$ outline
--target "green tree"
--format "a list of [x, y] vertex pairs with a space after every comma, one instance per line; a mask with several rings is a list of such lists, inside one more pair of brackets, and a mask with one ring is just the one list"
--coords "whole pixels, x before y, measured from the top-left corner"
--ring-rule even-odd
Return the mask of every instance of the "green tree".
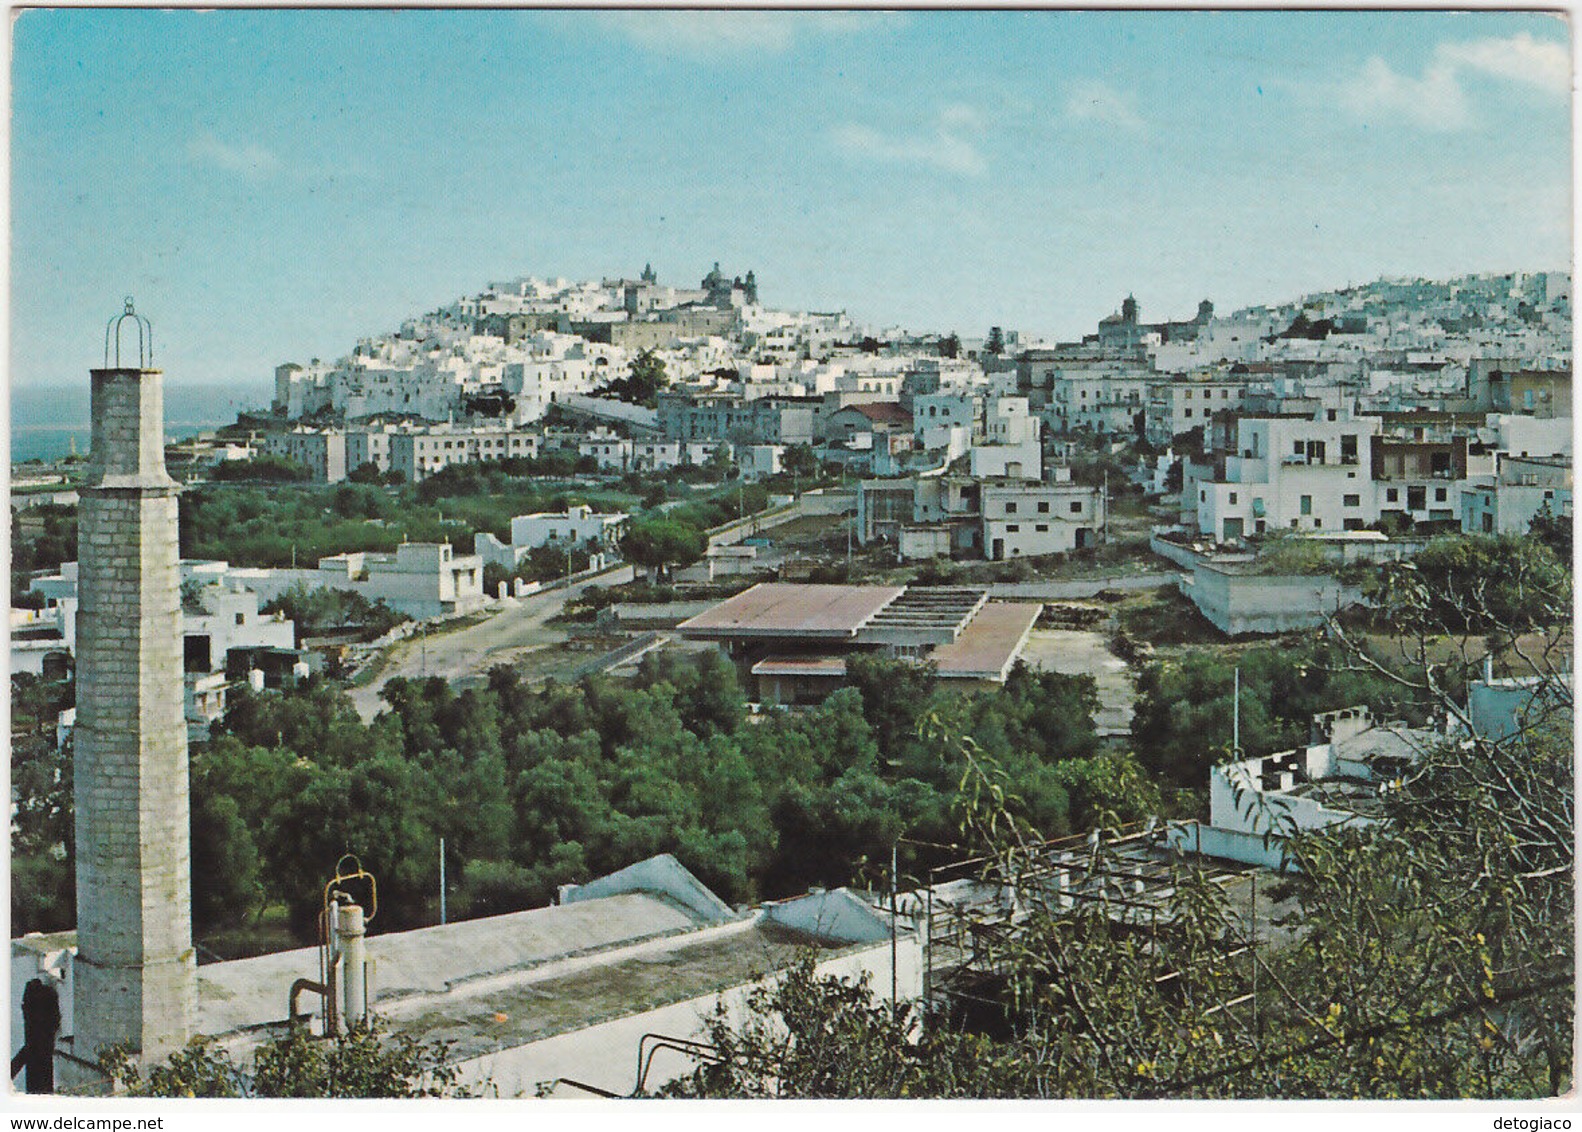
[[1393, 618], [1411, 617], [1400, 626], [1410, 633], [1486, 634], [1503, 632], [1510, 636], [1570, 618], [1571, 573], [1544, 542], [1523, 535], [1447, 535], [1435, 539], [1410, 561], [1383, 565], [1366, 589], [1377, 606]]
[[854, 654], [847, 659], [847, 681], [861, 696], [863, 714], [872, 728], [882, 757], [893, 760], [900, 758], [908, 742], [917, 735], [919, 719], [927, 707], [937, 681], [937, 670], [933, 664], [889, 659], [878, 655]]
[[1573, 561], [1573, 520], [1564, 514], [1555, 515], [1547, 502], [1530, 523], [1529, 534], [1549, 548], [1560, 562], [1569, 569]]
[[668, 381], [664, 362], [652, 349], [644, 349], [630, 361], [626, 375], [609, 382], [599, 390], [599, 394], [618, 398], [634, 404], [653, 408], [657, 403], [657, 395], [666, 385]]
[[201, 1037], [144, 1073], [131, 1053], [117, 1048], [100, 1057], [100, 1066], [133, 1097], [262, 1098], [418, 1098], [476, 1096], [472, 1088], [461, 1083], [459, 1072], [449, 1063], [450, 1046], [443, 1042], [422, 1042], [402, 1033], [387, 1034], [377, 1027], [357, 1027], [328, 1041], [314, 1038], [299, 1023], [265, 1042], [255, 1053], [250, 1067], [239, 1066], [228, 1051]]
[[217, 928], [235, 926], [259, 907], [263, 894], [261, 879], [262, 862], [253, 837], [242, 817], [238, 801], [230, 795], [217, 792], [200, 782], [194, 782], [191, 794], [191, 866], [192, 925], [195, 933], [201, 936]]
[[1002, 327], [995, 326], [990, 329], [984, 348], [987, 354], [998, 356], [1002, 355], [1005, 347]]
[[652, 571], [660, 579], [668, 578], [675, 568], [688, 566], [700, 560], [707, 549], [708, 539], [704, 531], [691, 524], [670, 517], [635, 521], [620, 543], [623, 556]]
[[784, 474], [810, 479], [816, 477], [819, 471], [818, 461], [811, 447], [806, 444], [795, 444], [787, 447], [782, 458], [782, 467]]
[[217, 482], [305, 482], [312, 478], [312, 472], [299, 462], [283, 457], [265, 454], [249, 460], [222, 461], [210, 472], [210, 477]]
[[954, 331], [941, 339], [939, 345], [939, 353], [941, 357], [948, 359], [955, 359], [959, 356], [961, 345], [959, 336]]

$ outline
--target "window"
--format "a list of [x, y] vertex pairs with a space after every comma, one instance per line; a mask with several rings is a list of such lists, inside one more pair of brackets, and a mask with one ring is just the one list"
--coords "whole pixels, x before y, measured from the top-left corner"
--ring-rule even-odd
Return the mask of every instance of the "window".
[[1049, 529], [1048, 524], [1036, 524], [1036, 531], [1039, 533], [1047, 533]]
[[1447, 499], [1447, 489], [1441, 487], [1435, 489], [1435, 502], [1445, 502]]
[[1358, 434], [1346, 434], [1341, 436], [1341, 463], [1346, 464], [1354, 464], [1358, 462]]
[[1293, 443], [1293, 455], [1300, 456], [1304, 455], [1305, 449], [1303, 441], [1299, 440], [1295, 440]]
[[1016, 502], [1007, 502], [1005, 505], [1005, 514], [1016, 514], [1018, 511], [1018, 506]]
[[1075, 501], [1070, 504], [1070, 510], [1072, 514], [1080, 514], [1082, 510], [1082, 503], [1079, 501]]
[[1192, 418], [1193, 414], [1193, 408], [1186, 408], [1184, 411], [1184, 417], [1188, 419]]
[[235, 613], [235, 623], [237, 626], [241, 626], [245, 624], [245, 613], [241, 612]]
[[1337, 418], [1337, 413], [1335, 409], [1331, 409], [1326, 411], [1326, 420], [1333, 423]]
[[1399, 498], [1399, 491], [1395, 488], [1389, 488], [1386, 492], [1387, 501], [1393, 503], [1398, 502]]
[[1234, 492], [1230, 492], [1228, 495], [1228, 503], [1231, 505], [1236, 505], [1238, 501], [1238, 493]]
[[1343, 506], [1353, 508], [1360, 506], [1360, 496], [1356, 494], [1343, 495]]
[[1301, 495], [1299, 503], [1300, 515], [1310, 515], [1312, 512], [1312, 495]]
[[1206, 502], [1206, 490], [1200, 490], [1200, 502]]
[[1006, 529], [1007, 533], [1019, 533], [1019, 524], [1008, 524], [1005, 529]]
[[1037, 512], [1041, 514], [1047, 514], [1050, 510], [1050, 505], [1048, 501], [1041, 501], [1037, 503]]
[[1419, 486], [1409, 486], [1407, 490], [1407, 507], [1412, 510], [1420, 510], [1426, 506], [1426, 488]]

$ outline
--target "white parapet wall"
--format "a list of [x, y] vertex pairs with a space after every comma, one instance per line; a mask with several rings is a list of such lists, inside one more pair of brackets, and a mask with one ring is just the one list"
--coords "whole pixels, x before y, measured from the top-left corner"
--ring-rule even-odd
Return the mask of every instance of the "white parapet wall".
[[1180, 584], [1181, 592], [1192, 600], [1208, 620], [1229, 636], [1248, 634], [1273, 634], [1315, 627], [1342, 608], [1364, 600], [1360, 588], [1344, 585], [1331, 575], [1263, 575], [1239, 571], [1232, 567], [1215, 566], [1201, 561], [1194, 565], [1191, 582]]
[[[456, 1067], [464, 1081], [484, 1086], [500, 1097], [536, 1096], [540, 1088], [568, 1077], [618, 1095], [628, 1095], [637, 1083], [639, 1041], [647, 1034], [657, 1034], [692, 1040], [704, 1039], [704, 1023], [722, 1008], [727, 1020], [738, 1025], [747, 1019], [747, 1000], [754, 988], [777, 978], [773, 973], [760, 981], [724, 987], [710, 993], [459, 1062]], [[815, 974], [856, 980], [866, 976], [876, 998], [888, 999], [891, 987], [891, 946], [887, 937], [884, 942], [841, 949], [816, 963]], [[895, 988], [900, 999], [913, 1000], [922, 995], [923, 949], [920, 937], [906, 932], [896, 939]], [[649, 1093], [697, 1068], [697, 1060], [671, 1049], [655, 1055], [644, 1085]], [[546, 1089], [547, 1095], [559, 1098], [589, 1097], [585, 1091], [563, 1084]], [[710, 930], [719, 933], [750, 930], [751, 924], [744, 922]]]

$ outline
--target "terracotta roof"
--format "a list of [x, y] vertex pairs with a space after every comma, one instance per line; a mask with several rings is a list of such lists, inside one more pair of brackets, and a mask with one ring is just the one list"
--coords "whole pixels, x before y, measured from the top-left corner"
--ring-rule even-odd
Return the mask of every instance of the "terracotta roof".
[[751, 669], [752, 675], [774, 675], [843, 678], [846, 674], [846, 661], [844, 657], [834, 656], [804, 656], [800, 657], [770, 657], [758, 662]]
[[885, 423], [901, 427], [910, 427], [913, 422], [912, 414], [897, 402], [871, 402], [846, 405], [845, 409], [854, 410], [875, 423]]
[[760, 583], [677, 626], [687, 636], [706, 639], [787, 636], [851, 639], [855, 631], [903, 592], [903, 587], [773, 583]]
[[937, 648], [931, 656], [940, 677], [1003, 680], [1019, 654], [1042, 609], [1039, 603], [991, 603], [982, 607], [953, 642]]

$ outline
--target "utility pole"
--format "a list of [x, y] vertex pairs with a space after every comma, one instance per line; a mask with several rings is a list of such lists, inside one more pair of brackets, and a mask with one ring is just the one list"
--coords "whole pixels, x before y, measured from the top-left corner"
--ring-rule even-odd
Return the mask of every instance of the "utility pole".
[[447, 924], [446, 888], [445, 837], [440, 837], [439, 842], [439, 909], [440, 925]]
[[1232, 749], [1233, 755], [1239, 757], [1241, 751], [1239, 739], [1239, 666], [1234, 670], [1233, 683], [1233, 738]]
[[891, 972], [892, 994], [892, 1012], [898, 1009], [898, 843], [892, 843], [891, 882]]

